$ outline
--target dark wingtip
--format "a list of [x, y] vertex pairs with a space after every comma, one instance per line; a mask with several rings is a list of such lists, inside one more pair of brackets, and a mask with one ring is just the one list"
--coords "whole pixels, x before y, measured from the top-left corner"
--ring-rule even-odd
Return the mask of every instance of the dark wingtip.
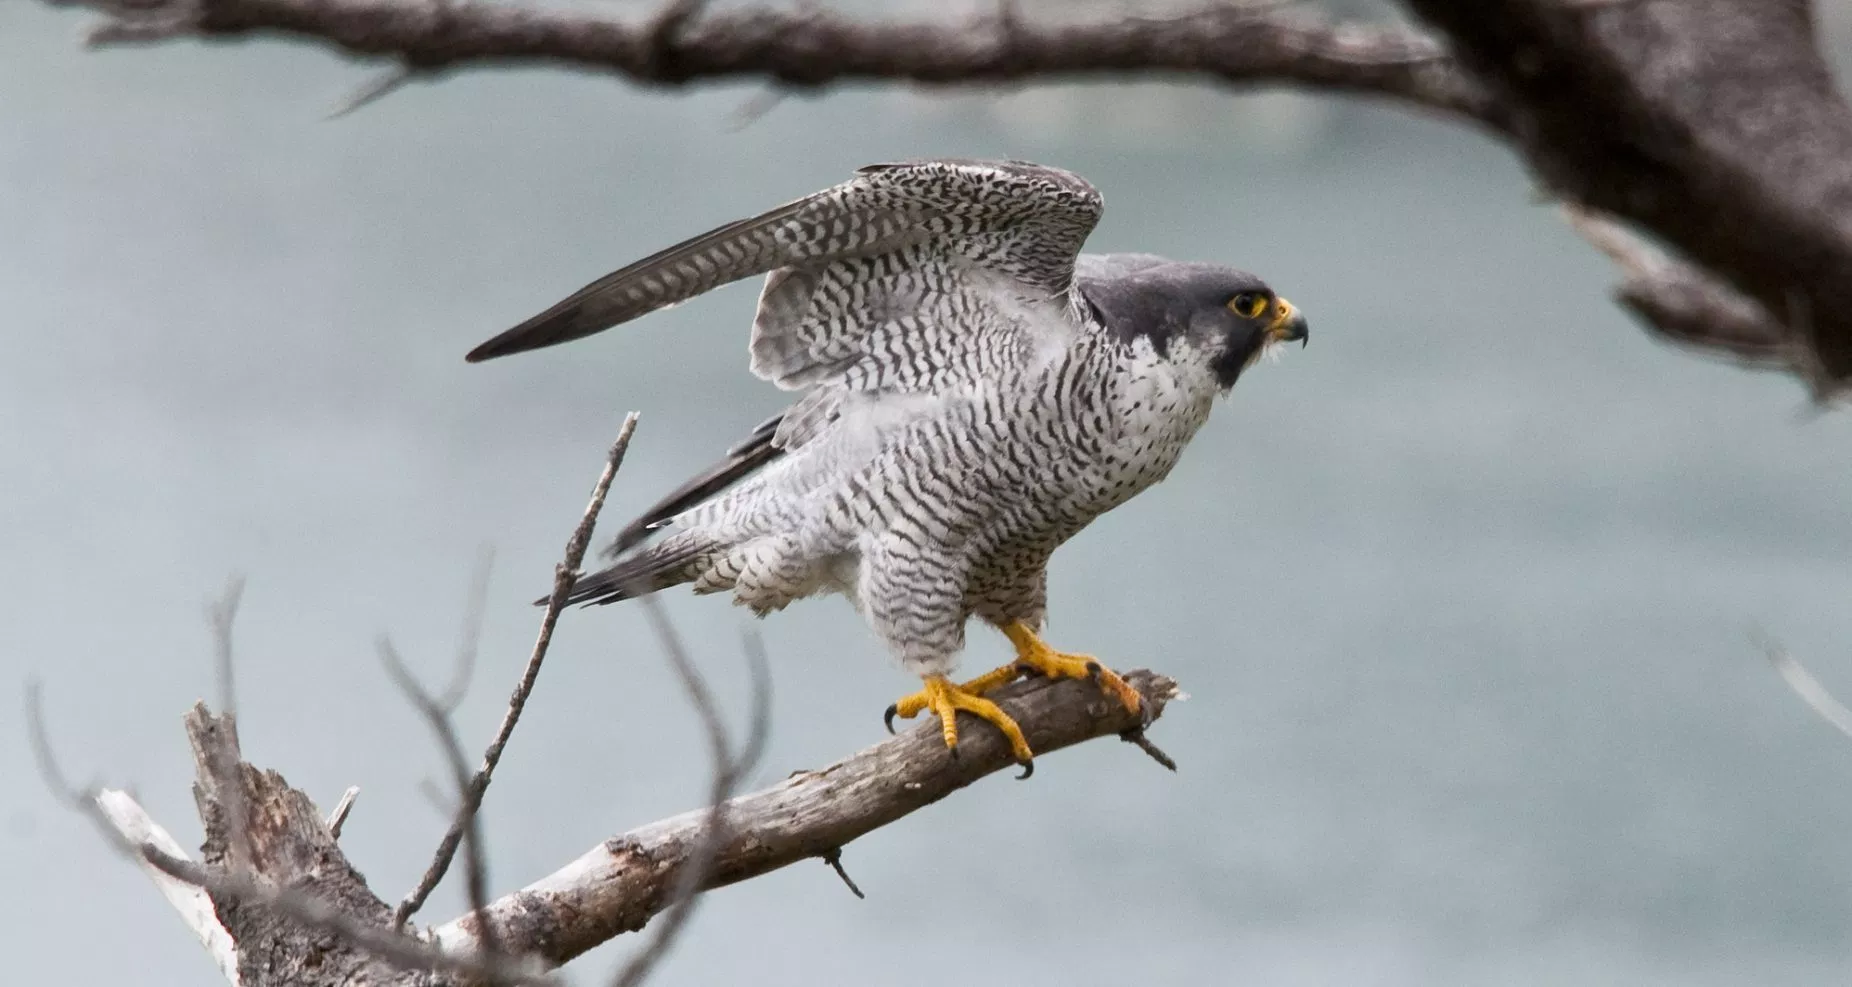
[[571, 298], [479, 344], [465, 355], [465, 362], [477, 363], [521, 352], [543, 348], [591, 335], [607, 327], [591, 325], [583, 317], [582, 298]]

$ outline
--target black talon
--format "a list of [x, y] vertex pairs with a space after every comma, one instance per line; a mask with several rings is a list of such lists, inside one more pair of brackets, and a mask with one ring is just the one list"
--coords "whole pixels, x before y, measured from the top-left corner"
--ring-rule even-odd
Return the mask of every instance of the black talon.
[[1103, 667], [1097, 660], [1091, 660], [1086, 663], [1085, 668], [1091, 681], [1097, 686], [1101, 683], [1103, 675]]
[[889, 705], [884, 714], [884, 723], [887, 730], [891, 735], [895, 733], [893, 722], [897, 714], [897, 703]]
[[1021, 763], [1023, 768], [1022, 774], [1016, 776], [1016, 780], [1024, 780], [1029, 778], [1034, 772], [1034, 763], [1032, 759]]
[[1014, 667], [1023, 677], [1043, 677], [1043, 673], [1041, 669], [1031, 664], [1024, 662], [1017, 662]]

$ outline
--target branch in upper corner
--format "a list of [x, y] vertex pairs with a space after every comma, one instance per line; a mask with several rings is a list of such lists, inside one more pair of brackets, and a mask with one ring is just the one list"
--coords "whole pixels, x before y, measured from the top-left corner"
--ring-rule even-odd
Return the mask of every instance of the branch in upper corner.
[[1730, 358], [1751, 367], [1794, 371], [1814, 387], [1816, 399], [1824, 399], [1823, 376], [1805, 344], [1763, 306], [1702, 269], [1672, 257], [1614, 219], [1586, 208], [1573, 205], [1562, 207], [1569, 225], [1620, 266], [1627, 276], [1616, 290], [1616, 298], [1656, 333], [1669, 341]]
[[865, 21], [815, 5], [738, 7], [704, 12], [701, 5], [671, 0], [651, 17], [625, 17], [609, 8], [561, 10], [478, 0], [436, 3], [425, 0], [196, 0], [46, 0], [52, 3], [90, 7], [108, 14], [103, 40], [137, 42], [183, 36], [279, 35], [319, 41], [352, 54], [394, 59], [409, 72], [514, 63], [553, 62], [603, 69], [643, 83], [679, 85], [701, 80], [741, 80], [804, 88], [854, 81], [883, 80], [938, 85], [1066, 80], [1094, 77], [1186, 76], [1228, 83], [1289, 83], [1383, 96], [1507, 130], [1507, 116], [1490, 91], [1458, 66], [1437, 41], [1409, 28], [1386, 25], [1332, 25], [1266, 6], [1207, 1], [1193, 10], [1156, 16], [1040, 19], [1016, 10], [1005, 18]]
[[[956, 758], [946, 750], [936, 722], [900, 734], [823, 769], [799, 773], [770, 788], [731, 799], [723, 805], [727, 824], [702, 890], [717, 888], [830, 852], [1015, 763], [1000, 733], [977, 729], [962, 732]], [[514, 952], [536, 951], [549, 962], [563, 963], [622, 933], [637, 930], [675, 901], [673, 891], [698, 849], [711, 811], [703, 808], [613, 837], [548, 877], [491, 903], [487, 911], [504, 946]], [[1084, 680], [1023, 680], [990, 694], [1017, 721], [1035, 750], [1048, 755], [1059, 749], [1140, 726], [1140, 718]], [[1154, 720], [1180, 695], [1173, 679], [1144, 670], [1125, 673]], [[467, 916], [432, 930], [439, 943], [457, 952], [475, 948], [474, 922]]]

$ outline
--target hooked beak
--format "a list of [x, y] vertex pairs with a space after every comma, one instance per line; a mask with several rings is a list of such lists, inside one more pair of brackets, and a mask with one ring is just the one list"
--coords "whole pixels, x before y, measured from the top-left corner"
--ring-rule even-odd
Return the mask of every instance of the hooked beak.
[[1270, 342], [1300, 341], [1303, 348], [1310, 336], [1305, 316], [1284, 298], [1277, 298], [1275, 316], [1264, 330]]

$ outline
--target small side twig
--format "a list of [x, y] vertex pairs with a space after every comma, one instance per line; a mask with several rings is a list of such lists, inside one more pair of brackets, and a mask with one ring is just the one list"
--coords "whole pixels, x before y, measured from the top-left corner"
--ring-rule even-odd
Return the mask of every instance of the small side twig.
[[330, 814], [327, 825], [331, 837], [338, 839], [341, 835], [344, 824], [354, 805], [360, 790], [358, 786], [350, 786], [343, 793], [340, 799]]
[[458, 799], [451, 828], [461, 827], [465, 867], [466, 892], [472, 913], [482, 928], [478, 947], [490, 957], [501, 953], [501, 944], [486, 923], [487, 870], [480, 829], [479, 804], [468, 801], [471, 778], [453, 722], [454, 713], [466, 696], [479, 653], [482, 627], [485, 617], [493, 552], [484, 548], [472, 578], [452, 679], [440, 695], [431, 693], [420, 685], [401, 659], [392, 643], [382, 636], [377, 647], [391, 679], [431, 727], [445, 758]]
[[638, 423], [638, 412], [626, 416], [582, 517], [568, 541], [562, 561], [556, 566], [554, 583], [535, 644], [495, 736], [485, 750], [481, 765], [461, 793], [457, 816], [441, 840], [432, 861], [416, 888], [401, 901], [393, 913], [393, 928], [400, 929], [420, 909], [446, 873], [462, 841], [468, 822], [478, 811], [494, 771], [531, 694], [550, 645], [551, 638], [591, 539], [591, 534]]
[[1119, 733], [1121, 739], [1136, 746], [1162, 766], [1173, 772], [1179, 770], [1176, 761], [1149, 739], [1144, 728], [1140, 726]]
[[324, 121], [330, 121], [347, 116], [394, 93], [414, 80], [420, 70], [406, 62], [379, 73], [376, 77], [360, 86], [350, 95], [341, 101], [324, 117]]
[[830, 849], [821, 855], [821, 859], [833, 869], [838, 876], [856, 898], [865, 900], [866, 896], [847, 873], [842, 863], [842, 849], [839, 847]]
[[[455, 703], [447, 704], [424, 689], [412, 675], [389, 640], [382, 638], [378, 644], [381, 659], [395, 684], [418, 711], [437, 738], [461, 800], [469, 785], [469, 774], [461, 745], [451, 721]], [[453, 825], [461, 825], [463, 834], [461, 842], [464, 851], [467, 892], [472, 914], [477, 918], [480, 930], [480, 946], [483, 952], [492, 956], [501, 953], [500, 944], [484, 921], [487, 901], [486, 868], [481, 847], [479, 814], [467, 803], [460, 800]], [[395, 918], [394, 929], [401, 927]]]
[[1752, 641], [1758, 646], [1787, 685], [1819, 716], [1843, 734], [1852, 738], [1852, 711], [1833, 696], [1830, 691], [1783, 647], [1764, 634], [1758, 632], [1752, 635]]
[[673, 888], [668, 912], [648, 943], [612, 978], [613, 987], [637, 987], [673, 945], [693, 913], [701, 889], [708, 881], [720, 848], [727, 837], [726, 805], [740, 782], [759, 760], [769, 735], [771, 685], [768, 665], [760, 638], [749, 633], [744, 644], [752, 676], [753, 709], [746, 741], [736, 753], [732, 748], [718, 705], [653, 594], [641, 594], [639, 600], [706, 731], [713, 766], [706, 820], [694, 850], [684, 862]]

